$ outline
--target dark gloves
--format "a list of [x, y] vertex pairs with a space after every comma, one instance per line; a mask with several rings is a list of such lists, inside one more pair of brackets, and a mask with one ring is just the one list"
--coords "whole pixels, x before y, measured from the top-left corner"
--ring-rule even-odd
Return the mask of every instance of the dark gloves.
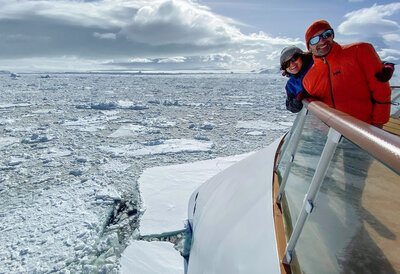
[[382, 71], [375, 74], [375, 78], [376, 77], [378, 81], [382, 82], [386, 82], [390, 80], [394, 71], [394, 64], [389, 62], [385, 62], [384, 60], [383, 64], [383, 68]]
[[287, 91], [286, 106], [287, 110], [291, 111], [292, 113], [296, 113], [300, 111], [301, 110], [303, 106], [302, 101], [305, 98], [310, 97], [309, 93], [307, 92], [303, 89], [302, 91], [297, 94], [297, 96]]
[[287, 110], [291, 111], [292, 113], [296, 113], [300, 111], [301, 110], [303, 106], [302, 102], [297, 100], [296, 98], [291, 98], [293, 99], [287, 99], [286, 102], [286, 106]]

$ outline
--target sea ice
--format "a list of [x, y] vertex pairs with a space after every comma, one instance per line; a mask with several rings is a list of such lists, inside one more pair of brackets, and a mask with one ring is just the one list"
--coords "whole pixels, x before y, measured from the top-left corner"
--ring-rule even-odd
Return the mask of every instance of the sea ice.
[[173, 244], [166, 242], [155, 242], [137, 241], [133, 241], [127, 248], [122, 255], [121, 260], [121, 274], [128, 274], [132, 273], [149, 274], [159, 273], [168, 274], [182, 274], [184, 271], [184, 264], [183, 257], [174, 249]]
[[[33, 272], [41, 273], [54, 272], [66, 273], [99, 272], [108, 273], [117, 271], [121, 254], [133, 232], [138, 229], [138, 220], [141, 203], [138, 182], [141, 173], [149, 168], [160, 166], [168, 166], [246, 153], [257, 150], [267, 145], [287, 130], [287, 126], [256, 128], [236, 128], [237, 121], [268, 121], [289, 122], [295, 117], [284, 109], [284, 78], [279, 75], [238, 74], [234, 75], [166, 75], [70, 74], [57, 73], [45, 78], [40, 74], [21, 74], [16, 81], [5, 75], [0, 75], [0, 131], [1, 169], [0, 184], [0, 272], [10, 273]], [[162, 209], [177, 214], [174, 222], [183, 227], [184, 214], [177, 213], [178, 205], [164, 197], [166, 206]], [[191, 181], [200, 183], [200, 175], [191, 176], [185, 172], [188, 193]], [[265, 131], [265, 136], [248, 136], [243, 131]], [[144, 196], [147, 208], [145, 215], [152, 212], [149, 199]], [[206, 176], [210, 176], [211, 170], [199, 168]], [[184, 205], [186, 197], [181, 196], [180, 203]], [[215, 165], [220, 168], [225, 165], [220, 162]]]
[[0, 149], [4, 147], [12, 145], [12, 144], [17, 142], [19, 141], [18, 138], [12, 137], [0, 137]]
[[123, 157], [121, 156], [136, 157], [146, 155], [163, 155], [173, 153], [189, 153], [210, 151], [213, 147], [213, 143], [208, 141], [197, 140], [181, 139], [171, 139], [169, 140], [163, 140], [153, 141], [147, 145], [135, 144], [131, 144], [123, 146], [115, 147], [110, 147], [104, 146], [98, 147], [104, 151], [110, 153], [115, 157]]
[[249, 129], [268, 130], [285, 130], [289, 128], [289, 125], [285, 125], [281, 124], [277, 121], [276, 122], [272, 122], [261, 120], [255, 120], [251, 121], [238, 121], [236, 127], [236, 128], [243, 129]]
[[146, 131], [146, 127], [139, 125], [122, 125], [121, 127], [116, 130], [116, 131], [109, 135], [109, 137], [115, 138], [124, 137], [134, 137], [141, 133], [145, 133]]
[[150, 168], [145, 170], [139, 179], [139, 185], [144, 204], [145, 211], [141, 220], [140, 231], [141, 235], [161, 234], [161, 233], [180, 230], [184, 228], [185, 221], [187, 218], [187, 207], [190, 196], [195, 189], [201, 184], [219, 172], [251, 154], [245, 154], [185, 164], [161, 167]]

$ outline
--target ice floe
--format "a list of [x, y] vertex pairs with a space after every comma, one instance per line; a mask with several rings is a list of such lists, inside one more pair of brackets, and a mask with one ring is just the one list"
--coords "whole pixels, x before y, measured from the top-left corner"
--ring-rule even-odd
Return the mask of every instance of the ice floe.
[[140, 231], [141, 235], [156, 234], [184, 229], [184, 222], [187, 218], [187, 206], [191, 193], [201, 184], [219, 172], [251, 154], [246, 154], [208, 160], [185, 164], [161, 167], [156, 167], [145, 170], [139, 179], [139, 185], [144, 203], [145, 211], [142, 217]]
[[180, 274], [184, 272], [184, 263], [183, 258], [174, 248], [172, 243], [164, 242], [157, 242], [135, 241], [123, 252], [121, 259], [121, 274], [129, 274], [133, 273], [148, 274], [160, 273], [167, 274]]
[[236, 128], [243, 129], [249, 129], [268, 130], [284, 130], [289, 128], [291, 126], [287, 125], [290, 123], [284, 124], [279, 123], [279, 121], [273, 122], [271, 122], [263, 120], [255, 120], [253, 121], [238, 121], [236, 125]]
[[170, 139], [168, 140], [159, 140], [148, 143], [150, 145], [143, 145], [138, 143], [115, 147], [105, 146], [100, 146], [99, 148], [104, 151], [110, 153], [115, 157], [127, 156], [132, 157], [147, 155], [163, 155], [173, 153], [186, 153], [203, 152], [210, 151], [214, 146], [213, 142], [199, 140], [189, 139]]

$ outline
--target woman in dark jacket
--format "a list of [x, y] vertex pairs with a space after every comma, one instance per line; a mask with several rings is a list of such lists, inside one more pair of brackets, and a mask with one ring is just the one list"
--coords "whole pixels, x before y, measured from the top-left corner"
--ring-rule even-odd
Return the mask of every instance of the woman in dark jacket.
[[287, 95], [286, 102], [286, 108], [290, 111], [294, 113], [298, 112], [302, 109], [303, 105], [301, 101], [304, 98], [309, 97], [309, 95], [303, 86], [302, 81], [305, 75], [313, 63], [312, 53], [304, 53], [301, 49], [295, 46], [290, 46], [284, 48], [281, 53], [280, 61], [282, 73], [282, 75], [290, 78], [287, 82], [285, 87]]

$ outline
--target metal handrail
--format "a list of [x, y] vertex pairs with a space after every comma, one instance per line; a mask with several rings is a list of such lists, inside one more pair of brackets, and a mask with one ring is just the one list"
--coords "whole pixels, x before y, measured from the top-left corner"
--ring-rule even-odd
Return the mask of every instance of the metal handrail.
[[[294, 249], [308, 217], [311, 213], [314, 207], [314, 201], [325, 176], [339, 140], [343, 136], [357, 145], [369, 153], [400, 174], [400, 137], [392, 134], [366, 123], [340, 111], [331, 108], [320, 101], [311, 101], [304, 98], [303, 103], [306, 109], [329, 127], [328, 137], [311, 182], [299, 214], [283, 255], [282, 263], [289, 264], [292, 262]], [[291, 155], [291, 159], [285, 170], [285, 174], [289, 173], [295, 154], [295, 150], [287, 152]], [[278, 204], [285, 190], [286, 180], [280, 187], [278, 196], [276, 201]]]
[[[392, 96], [393, 96], [391, 102], [392, 100], [392, 105], [398, 105], [400, 104], [399, 102], [395, 102], [399, 99], [400, 99], [400, 92], [397, 93], [397, 95], [393, 95], [393, 92], [395, 90], [396, 90], [400, 89], [400, 86], [391, 86], [392, 92]], [[400, 107], [396, 112], [391, 114], [391, 117], [394, 118], [400, 118]]]
[[[308, 111], [305, 107], [301, 112], [297, 115], [295, 123], [296, 127], [294, 126], [292, 127], [292, 131], [295, 130], [290, 137], [289, 135], [288, 138], [290, 138], [292, 144], [288, 151], [290, 158], [289, 162], [288, 162], [280, 185], [279, 192], [276, 198], [276, 203], [280, 204], [281, 199], [282, 199], [285, 188], [292, 164], [293, 164], [298, 144], [300, 140], [301, 133], [302, 133]], [[285, 151], [286, 148], [282, 148], [282, 151]], [[285, 142], [286, 146], [289, 142]]]
[[309, 188], [307, 192], [301, 209], [295, 225], [287, 245], [283, 258], [282, 262], [285, 264], [289, 264], [292, 262], [294, 249], [302, 231], [306, 221], [309, 215], [312, 211], [314, 207], [314, 203], [318, 192], [325, 176], [338, 144], [341, 138], [341, 134], [332, 128], [330, 128], [328, 133], [328, 137], [323, 150], [317, 166]]
[[327, 125], [337, 131], [345, 137], [384, 163], [398, 173], [400, 173], [400, 137], [373, 126], [335, 109], [331, 108], [321, 101], [310, 101], [304, 98], [303, 103], [309, 111]]

